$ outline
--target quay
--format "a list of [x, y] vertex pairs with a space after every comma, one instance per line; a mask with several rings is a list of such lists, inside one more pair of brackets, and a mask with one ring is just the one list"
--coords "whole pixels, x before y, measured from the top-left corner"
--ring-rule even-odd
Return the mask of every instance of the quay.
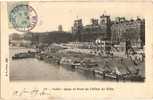
[[63, 66], [63, 67], [72, 69], [73, 71], [77, 71], [88, 72], [94, 76], [96, 79], [96, 77], [100, 77], [102, 80], [109, 79], [115, 80], [118, 81], [144, 81], [144, 79], [145, 79], [142, 71], [138, 69], [144, 66], [144, 62], [143, 61], [139, 63], [139, 68], [136, 66], [130, 57], [120, 57], [116, 56], [112, 57], [108, 56], [99, 56], [91, 54], [74, 51], [75, 49], [72, 51], [66, 50], [66, 52], [63, 51], [66, 49], [60, 49], [56, 51], [58, 52], [45, 51], [42, 53], [37, 53], [36, 56], [37, 59], [45, 61], [45, 62], [59, 65]]
[[[136, 55], [136, 57], [131, 55], [128, 56], [130, 57], [122, 57], [114, 54], [116, 53], [112, 51], [113, 55], [109, 53], [107, 55], [106, 53], [100, 54], [99, 53], [94, 51], [94, 49], [90, 49], [72, 48], [71, 46], [67, 46], [67, 44], [61, 46], [61, 44], [55, 44], [48, 47], [47, 47], [43, 50], [39, 48], [34, 51], [29, 51], [16, 54], [13, 56], [12, 57], [13, 60], [17, 59], [34, 58], [39, 59], [37, 60], [43, 61], [49, 64], [54, 64], [57, 66], [61, 66], [64, 68], [69, 69], [72, 71], [73, 71], [91, 74], [95, 79], [98, 78], [102, 79], [100, 80], [105, 80], [109, 79], [119, 81], [144, 81], [145, 78], [143, 73], [144, 69], [144, 60], [140, 57]], [[138, 57], [140, 58], [142, 59], [138, 59]]]

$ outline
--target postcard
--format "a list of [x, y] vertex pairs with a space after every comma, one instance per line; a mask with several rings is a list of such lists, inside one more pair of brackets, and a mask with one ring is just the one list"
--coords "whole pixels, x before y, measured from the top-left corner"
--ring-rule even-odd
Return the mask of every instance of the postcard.
[[1, 50], [0, 54], [1, 62], [0, 60], [1, 72], [1, 96], [2, 100], [69, 100], [76, 99], [103, 100], [107, 99], [112, 100], [149, 100], [153, 99], [153, 69], [152, 65], [153, 53], [153, 14], [150, 9], [153, 9], [153, 2], [150, 1], [146, 2], [113, 2], [91, 1], [93, 2], [85, 1], [10, 1], [2, 1], [0, 6], [1, 10], [0, 46]]

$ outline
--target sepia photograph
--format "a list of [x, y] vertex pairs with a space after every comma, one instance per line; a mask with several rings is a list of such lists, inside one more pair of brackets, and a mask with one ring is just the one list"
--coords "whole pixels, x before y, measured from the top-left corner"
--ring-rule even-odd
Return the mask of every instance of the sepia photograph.
[[78, 99], [103, 100], [107, 99], [112, 100], [144, 100], [146, 99], [151, 100], [153, 96], [153, 77], [153, 69], [152, 65], [153, 53], [153, 13], [149, 10], [153, 9], [153, 3], [144, 1], [135, 2], [128, 0], [123, 2], [114, 0], [116, 1], [71, 1], [9, 1], [0, 3], [1, 12], [1, 16], [0, 20], [1, 24], [0, 41], [0, 71], [1, 69], [0, 78], [0, 89], [1, 87], [0, 97], [5, 100], [55, 100]]
[[145, 82], [145, 17], [140, 15], [135, 11], [135, 13], [126, 12], [125, 10], [121, 11], [115, 11], [109, 10], [109, 6], [102, 6], [96, 3], [90, 3], [89, 5], [83, 4], [64, 5], [60, 4], [44, 2], [40, 4], [36, 2], [7, 2], [8, 8], [9, 32], [9, 59], [10, 81], [76, 81], [98, 81], [102, 82], [106, 81], [113, 82]]

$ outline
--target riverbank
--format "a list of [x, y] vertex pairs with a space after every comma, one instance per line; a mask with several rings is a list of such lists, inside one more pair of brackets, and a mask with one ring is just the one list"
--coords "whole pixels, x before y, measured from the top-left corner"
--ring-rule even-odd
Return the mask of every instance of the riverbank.
[[[122, 81], [139, 81], [143, 82], [145, 78], [145, 69], [145, 65], [144, 61], [141, 62], [136, 65], [131, 59], [130, 57], [126, 57], [108, 56], [97, 56], [92, 54], [77, 52], [76, 53], [74, 49], [73, 51], [75, 52], [70, 51], [68, 52], [58, 52], [62, 50], [60, 48], [59, 50], [52, 52], [53, 51], [34, 52], [35, 54], [34, 58], [36, 58], [49, 64], [53, 64], [56, 66], [62, 66], [63, 68], [70, 69], [70, 71], [78, 71], [83, 73], [88, 73], [88, 74], [93, 76], [94, 79], [104, 80], [111, 79], [109, 80]], [[38, 51], [34, 49], [29, 50], [31, 49], [27, 48], [29, 49], [23, 48], [14, 48], [15, 51], [18, 52], [19, 56], [24, 52], [24, 54], [32, 54], [28, 52], [30, 51], [28, 50], [32, 51], [30, 50]], [[30, 57], [31, 59], [31, 56]]]
[[88, 76], [83, 73], [81, 73], [67, 69], [60, 65], [58, 65], [51, 63], [47, 63], [43, 60], [44, 61], [41, 61], [35, 58], [21, 59], [16, 60], [12, 60], [12, 58], [11, 58], [14, 54], [23, 52], [27, 52], [29, 49], [24, 48], [24, 50], [19, 48], [15, 48], [17, 49], [11, 49], [9, 50], [10, 54], [9, 67], [9, 71], [10, 81], [80, 81], [93, 80], [93, 78]]
[[[100, 77], [101, 80], [105, 80], [110, 78], [110, 80], [121, 81], [139, 81], [143, 82], [145, 78], [144, 72], [145, 70], [144, 68], [145, 64], [146, 63], [142, 62], [137, 65], [134, 64], [129, 57], [125, 58], [119, 57], [109, 57], [97, 56], [83, 53], [73, 52], [65, 52], [67, 53], [59, 52], [45, 52], [47, 53], [38, 54], [36, 58], [37, 58], [51, 64], [53, 63], [68, 68], [73, 69], [73, 71], [77, 71], [88, 72], [89, 74], [93, 74], [93, 75], [95, 78]], [[62, 63], [61, 60], [61, 59], [64, 59]], [[93, 64], [94, 63], [96, 64]]]

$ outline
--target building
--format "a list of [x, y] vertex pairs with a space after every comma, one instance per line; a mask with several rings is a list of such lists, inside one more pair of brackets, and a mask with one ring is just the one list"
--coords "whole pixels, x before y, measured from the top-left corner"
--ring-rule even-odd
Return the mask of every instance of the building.
[[63, 30], [62, 25], [59, 25], [58, 27], [58, 31], [62, 32]]
[[72, 33], [77, 34], [81, 32], [83, 27], [82, 19], [77, 19], [79, 20], [74, 20], [74, 26], [72, 28]]
[[91, 19], [91, 24], [87, 25], [83, 25], [82, 20], [83, 19], [76, 20], [75, 19], [74, 24], [72, 28], [72, 32], [75, 36], [75, 37], [80, 39], [77, 39], [77, 40], [85, 42], [95, 41], [98, 37], [102, 37], [104, 41], [105, 40], [111, 40], [113, 44], [114, 43], [125, 42], [128, 38], [131, 41], [133, 46], [142, 46], [140, 47], [144, 46], [145, 42], [145, 20], [143, 19], [138, 18], [134, 20], [134, 19], [127, 20], [125, 17], [116, 17], [116, 19], [115, 20], [111, 20], [110, 16], [106, 15], [103, 14], [99, 19]]
[[77, 19], [79, 20], [74, 20], [74, 24], [72, 28], [72, 32], [75, 36], [77, 38], [74, 38], [78, 41], [81, 41], [82, 40], [81, 37], [81, 33], [83, 30], [83, 26], [82, 19]]
[[91, 20], [91, 24], [83, 26], [82, 19], [75, 20], [74, 23], [73, 27], [72, 28], [72, 33], [74, 33], [78, 39], [79, 36], [79, 39], [78, 40], [86, 42], [93, 41], [97, 39], [97, 37], [101, 36], [105, 39], [112, 39], [110, 38], [111, 36], [111, 28], [110, 30], [111, 21], [110, 16], [102, 14], [104, 15], [100, 16], [100, 23], [98, 19], [96, 19], [92, 18]]
[[31, 41], [25, 40], [11, 40], [13, 41], [9, 41], [9, 46], [16, 47], [29, 47], [30, 49], [31, 45]]
[[127, 20], [123, 17], [117, 17], [115, 21], [112, 22], [111, 31], [112, 32], [111, 39], [114, 43], [117, 43], [125, 41], [128, 39], [130, 40], [133, 46], [138, 46], [140, 47], [144, 45], [145, 39], [145, 21], [142, 19], [138, 18], [134, 20], [133, 19], [129, 20]]
[[109, 40], [111, 39], [111, 21], [110, 16], [102, 14], [104, 15], [100, 16], [100, 27], [102, 31], [103, 34], [104, 32], [104, 39]]

